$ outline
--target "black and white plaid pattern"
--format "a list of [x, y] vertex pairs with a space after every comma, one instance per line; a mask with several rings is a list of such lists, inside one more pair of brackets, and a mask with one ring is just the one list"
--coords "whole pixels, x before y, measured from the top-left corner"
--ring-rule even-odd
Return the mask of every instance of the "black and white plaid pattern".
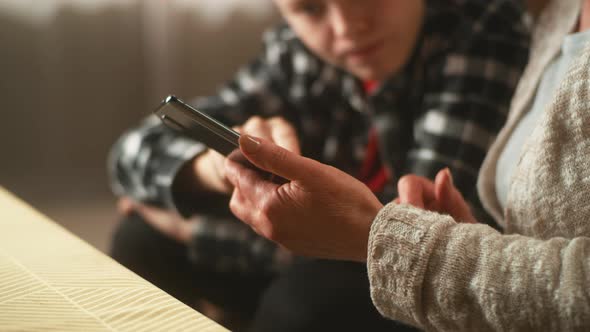
[[[419, 44], [411, 60], [402, 71], [383, 83], [373, 95], [365, 96], [361, 83], [349, 74], [327, 64], [309, 52], [289, 27], [283, 25], [263, 35], [265, 48], [261, 56], [238, 73], [235, 79], [224, 86], [216, 96], [197, 100], [192, 104], [228, 125], [239, 125], [255, 114], [265, 117], [282, 115], [297, 128], [304, 155], [357, 175], [365, 150], [369, 128], [374, 125], [378, 131], [381, 158], [395, 177], [379, 196], [386, 203], [396, 196], [395, 185], [400, 176], [411, 173], [433, 178], [440, 169], [449, 166], [457, 186], [474, 205], [478, 204], [475, 186], [477, 173], [489, 146], [505, 120], [512, 94], [527, 59], [528, 31], [522, 4], [511, 0], [428, 0], [427, 15]], [[112, 186], [117, 195], [128, 195], [138, 200], [188, 213], [190, 207], [179, 203], [180, 199], [171, 194], [171, 184], [180, 167], [205, 149], [201, 144], [168, 130], [156, 117], [150, 116], [139, 127], [128, 132], [114, 146], [110, 159]], [[282, 267], [288, 256], [273, 244], [255, 235], [250, 229], [230, 218], [205, 217], [195, 233], [189, 250], [196, 264], [204, 264], [221, 271], [252, 273], [272, 273]]]

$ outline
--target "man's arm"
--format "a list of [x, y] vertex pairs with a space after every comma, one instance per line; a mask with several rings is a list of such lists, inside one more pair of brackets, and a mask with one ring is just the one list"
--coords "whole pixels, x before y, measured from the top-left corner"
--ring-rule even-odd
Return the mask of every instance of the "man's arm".
[[[187, 218], [201, 208], [210, 211], [212, 198], [196, 190], [194, 160], [208, 150], [204, 145], [167, 128], [154, 116], [149, 116], [137, 127], [124, 134], [112, 148], [109, 159], [109, 170], [112, 189], [117, 195], [129, 197], [138, 204], [144, 204], [151, 209], [158, 208], [155, 218], [162, 218], [186, 224]], [[293, 68], [289, 34], [286, 28], [281, 27], [264, 34], [265, 48], [263, 54], [251, 64], [240, 71], [233, 80], [224, 86], [217, 95], [199, 99], [191, 104], [230, 126], [241, 124], [254, 115], [265, 117], [280, 115], [292, 121], [296, 121], [285, 96]], [[177, 229], [190, 230], [188, 246], [189, 255], [197, 265], [208, 265], [213, 257], [226, 257], [223, 269], [239, 273], [248, 273], [254, 266], [270, 273], [279, 269], [291, 256], [273, 244], [263, 239], [254, 240], [252, 232], [234, 221], [230, 216], [222, 217], [207, 216], [195, 219], [190, 229], [181, 226]], [[242, 255], [235, 256], [236, 249], [241, 248]], [[147, 222], [154, 221], [157, 225], [159, 220], [149, 220], [144, 216]], [[210, 253], [207, 257], [198, 254], [205, 252]]]
[[[184, 215], [190, 214], [180, 203], [186, 200], [176, 191], [194, 193], [189, 190], [195, 182], [194, 169], [191, 164], [195, 157], [207, 149], [202, 144], [168, 129], [154, 116], [149, 116], [136, 128], [131, 129], [122, 136], [112, 148], [109, 159], [109, 169], [112, 188], [117, 195], [130, 197], [136, 201], [172, 209], [177, 209]], [[263, 54], [251, 64], [245, 67], [237, 74], [235, 79], [224, 86], [217, 95], [196, 100], [193, 105], [229, 126], [233, 126], [241, 124], [254, 115], [265, 117], [280, 115], [294, 121], [287, 100], [285, 91], [292, 72], [291, 51], [288, 47], [289, 43], [284, 26], [264, 34], [265, 47]]]

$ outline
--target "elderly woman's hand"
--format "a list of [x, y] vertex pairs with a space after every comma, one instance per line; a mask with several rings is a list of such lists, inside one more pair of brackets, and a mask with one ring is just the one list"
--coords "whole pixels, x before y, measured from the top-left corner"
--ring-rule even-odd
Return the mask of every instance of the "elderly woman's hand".
[[438, 172], [434, 182], [426, 178], [414, 175], [407, 175], [401, 178], [398, 182], [398, 191], [399, 197], [396, 202], [404, 204], [408, 204], [428, 210], [451, 215], [454, 219], [460, 222], [473, 223], [478, 223], [473, 215], [469, 206], [464, 199], [462, 195], [453, 184], [452, 177], [448, 167]]
[[287, 183], [279, 184], [268, 181], [260, 173], [227, 159], [225, 164], [227, 179], [235, 186], [230, 204], [231, 211], [240, 219], [251, 226], [256, 232], [298, 254], [323, 258], [362, 261], [366, 260], [368, 239], [371, 224], [382, 205], [369, 189], [362, 183], [345, 173], [337, 169], [298, 155], [265, 140], [243, 135], [240, 139], [240, 148], [247, 159], [260, 168], [287, 179]]

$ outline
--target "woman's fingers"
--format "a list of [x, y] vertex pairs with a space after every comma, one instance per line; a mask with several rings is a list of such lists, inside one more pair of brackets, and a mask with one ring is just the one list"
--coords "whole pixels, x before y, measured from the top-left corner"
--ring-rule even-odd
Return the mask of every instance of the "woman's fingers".
[[[257, 233], [265, 237], [269, 237], [269, 229], [272, 225], [267, 222], [261, 222], [266, 219], [261, 217], [264, 209], [262, 208], [263, 202], [267, 199], [268, 195], [272, 195], [276, 189], [277, 185], [269, 182], [260, 177], [258, 173], [239, 164], [228, 159], [226, 165], [227, 169], [228, 179], [234, 184], [235, 188], [230, 199], [229, 208], [236, 217], [247, 224]], [[251, 198], [255, 198], [254, 202]]]
[[398, 183], [398, 192], [399, 196], [395, 202], [398, 203], [409, 204], [424, 209], [448, 214], [454, 217], [457, 221], [473, 223], [477, 221], [472, 214], [469, 206], [464, 199], [461, 193], [454, 187], [452, 176], [448, 168], [446, 168], [438, 172], [434, 182], [422, 177], [414, 175], [407, 175], [401, 178]]
[[440, 201], [443, 207], [447, 207], [452, 206], [454, 195], [453, 190], [454, 186], [453, 182], [452, 177], [448, 168], [445, 168], [437, 173], [434, 183], [435, 183], [435, 193], [436, 199]]
[[458, 221], [471, 223], [475, 223], [476, 219], [473, 215], [469, 206], [462, 195], [454, 185], [453, 182], [452, 176], [449, 169], [445, 168], [438, 173], [435, 179], [435, 195], [442, 211], [451, 215]]
[[398, 186], [399, 202], [403, 204], [409, 204], [420, 208], [433, 209], [432, 205], [435, 200], [434, 185], [430, 180], [416, 175], [405, 175], [398, 182]]

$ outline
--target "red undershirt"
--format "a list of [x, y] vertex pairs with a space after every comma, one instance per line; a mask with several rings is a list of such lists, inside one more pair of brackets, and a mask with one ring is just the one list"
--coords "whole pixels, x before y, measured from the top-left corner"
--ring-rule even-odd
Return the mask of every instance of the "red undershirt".
[[[364, 183], [375, 193], [381, 192], [384, 188], [389, 178], [387, 169], [385, 167], [380, 157], [378, 145], [378, 139], [377, 132], [374, 126], [369, 129], [369, 133], [365, 156], [360, 168], [359, 179]], [[379, 84], [377, 81], [365, 81], [363, 85], [366, 95], [370, 95], [375, 91]]]

